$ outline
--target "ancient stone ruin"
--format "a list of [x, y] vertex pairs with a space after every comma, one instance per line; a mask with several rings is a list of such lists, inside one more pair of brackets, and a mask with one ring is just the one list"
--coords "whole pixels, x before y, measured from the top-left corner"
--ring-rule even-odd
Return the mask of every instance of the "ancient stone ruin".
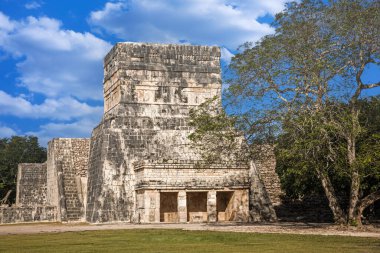
[[275, 160], [271, 151], [267, 148], [265, 161], [252, 161], [248, 163], [233, 161], [208, 164], [202, 161], [200, 154], [187, 137], [193, 130], [189, 125], [189, 111], [213, 96], [220, 96], [221, 90], [220, 61], [220, 51], [219, 47], [181, 45], [169, 45], [134, 43], [117, 43], [104, 59], [104, 113], [102, 121], [93, 130], [91, 139], [76, 139], [60, 138], [51, 140], [48, 145], [48, 158], [45, 164], [20, 164], [17, 185], [17, 202], [14, 207], [0, 207], [0, 223], [38, 221], [87, 221], [92, 223], [122, 221], [129, 222], [212, 222], [235, 221], [244, 222], [266, 220], [270, 221], [277, 220], [273, 205], [279, 204], [279, 180], [274, 170]]

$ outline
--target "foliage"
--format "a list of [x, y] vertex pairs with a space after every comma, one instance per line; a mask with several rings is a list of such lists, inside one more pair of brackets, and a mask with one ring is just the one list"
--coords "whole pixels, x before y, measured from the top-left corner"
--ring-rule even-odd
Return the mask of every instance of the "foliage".
[[[203, 160], [208, 163], [227, 161], [239, 161], [246, 160], [246, 154], [241, 152], [241, 149], [244, 148], [245, 144], [242, 133], [235, 130], [235, 127], [238, 123], [237, 118], [227, 115], [220, 105], [220, 101], [216, 96], [212, 99], [207, 101], [200, 106], [190, 111], [190, 119], [191, 117], [190, 126], [197, 128], [189, 137], [193, 144], [193, 147], [200, 150]], [[214, 145], [210, 145], [210, 143], [214, 143]]]
[[380, 96], [377, 97], [374, 97], [360, 101], [360, 109], [361, 113], [359, 119], [364, 129], [365, 129], [359, 137], [357, 144], [357, 154], [358, 158], [357, 161], [360, 171], [362, 180], [361, 189], [363, 196], [380, 188], [380, 112]]
[[38, 142], [38, 138], [33, 136], [14, 136], [10, 138], [4, 138], [0, 139], [0, 197], [4, 197], [6, 193], [10, 190], [12, 190], [12, 194], [9, 200], [13, 204], [15, 200], [17, 171], [19, 163], [38, 163], [46, 161], [46, 149], [40, 146]]
[[[279, 136], [276, 148], [277, 168], [281, 179], [282, 185], [288, 196], [295, 198], [300, 198], [305, 195], [312, 194], [322, 194], [321, 184], [316, 184], [318, 177], [316, 173], [312, 168], [325, 165], [332, 181], [337, 195], [347, 200], [350, 184], [350, 177], [347, 171], [348, 163], [345, 152], [346, 148], [346, 143], [344, 139], [336, 135], [337, 130], [327, 124], [319, 124], [324, 121], [320, 117], [326, 117], [326, 115], [315, 115], [311, 118], [309, 114], [304, 115], [293, 115], [294, 120], [284, 122], [283, 129], [283, 133]], [[361, 179], [361, 192], [365, 195], [378, 189], [380, 185], [380, 114], [380, 97], [374, 97], [365, 99], [359, 101], [361, 111], [359, 120], [362, 127], [362, 133], [359, 135], [357, 145], [357, 164], [360, 169]], [[328, 113], [333, 113], [334, 118], [342, 117], [342, 108], [330, 105], [332, 107]]]

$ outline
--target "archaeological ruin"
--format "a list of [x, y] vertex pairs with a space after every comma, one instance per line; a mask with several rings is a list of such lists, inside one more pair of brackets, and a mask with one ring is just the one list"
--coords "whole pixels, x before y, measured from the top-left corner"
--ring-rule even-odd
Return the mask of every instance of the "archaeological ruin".
[[214, 46], [170, 45], [135, 43], [117, 43], [104, 59], [104, 115], [99, 125], [94, 128], [90, 139], [58, 138], [51, 140], [48, 145], [48, 160], [42, 164], [19, 164], [17, 180], [17, 200], [14, 206], [4, 206], [0, 208], [0, 223], [43, 221], [61, 221], [65, 222], [86, 221], [91, 223], [114, 222], [120, 221], [140, 223], [163, 222], [218, 222], [233, 221], [238, 222], [261, 221], [273, 221], [277, 219], [274, 207], [280, 204], [280, 183], [275, 171], [275, 160], [270, 149], [266, 149], [267, 156], [263, 159], [246, 163], [237, 161], [224, 162], [209, 164], [202, 161], [199, 151], [192, 146], [188, 137], [193, 130], [189, 124], [189, 111], [213, 96], [221, 96], [220, 49]]

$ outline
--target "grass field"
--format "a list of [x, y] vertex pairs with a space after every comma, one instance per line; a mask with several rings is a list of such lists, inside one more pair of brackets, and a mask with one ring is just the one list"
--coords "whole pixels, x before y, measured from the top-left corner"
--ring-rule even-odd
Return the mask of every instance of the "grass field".
[[228, 232], [186, 231], [178, 230], [111, 230], [107, 231], [94, 231], [36, 234], [22, 235], [14, 235], [0, 236], [0, 252], [137, 252], [141, 253], [146, 252], [171, 252], [180, 253], [195, 252], [199, 253], [206, 252], [224, 253], [225, 252], [237, 252], [241, 253], [248, 252], [322, 252], [326, 253], [331, 252], [335, 253], [342, 252], [380, 252], [380, 240], [375, 238], [368, 238], [333, 236], [301, 235], [277, 234], [236, 233]]

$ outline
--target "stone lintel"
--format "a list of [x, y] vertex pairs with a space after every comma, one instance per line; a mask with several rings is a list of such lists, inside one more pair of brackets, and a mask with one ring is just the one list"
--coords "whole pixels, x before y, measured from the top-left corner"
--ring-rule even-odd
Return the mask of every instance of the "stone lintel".
[[241, 163], [242, 164], [210, 164], [202, 162], [203, 161], [197, 162], [198, 161], [190, 162], [188, 161], [180, 162], [175, 161], [177, 162], [167, 163], [155, 163], [135, 162], [134, 165], [134, 170], [137, 171], [147, 169], [201, 169], [205, 170], [226, 169], [232, 169], [243, 170], [249, 170], [249, 166], [245, 164]]
[[159, 190], [162, 192], [167, 192], [183, 190], [194, 192], [201, 191], [207, 191], [212, 190], [223, 191], [236, 190], [245, 189], [249, 189], [249, 184], [234, 185], [226, 186], [211, 186], [207, 185], [187, 186], [178, 186], [158, 185], [153, 185], [148, 183], [146, 184], [142, 184], [136, 185], [135, 191], [136, 190]]

